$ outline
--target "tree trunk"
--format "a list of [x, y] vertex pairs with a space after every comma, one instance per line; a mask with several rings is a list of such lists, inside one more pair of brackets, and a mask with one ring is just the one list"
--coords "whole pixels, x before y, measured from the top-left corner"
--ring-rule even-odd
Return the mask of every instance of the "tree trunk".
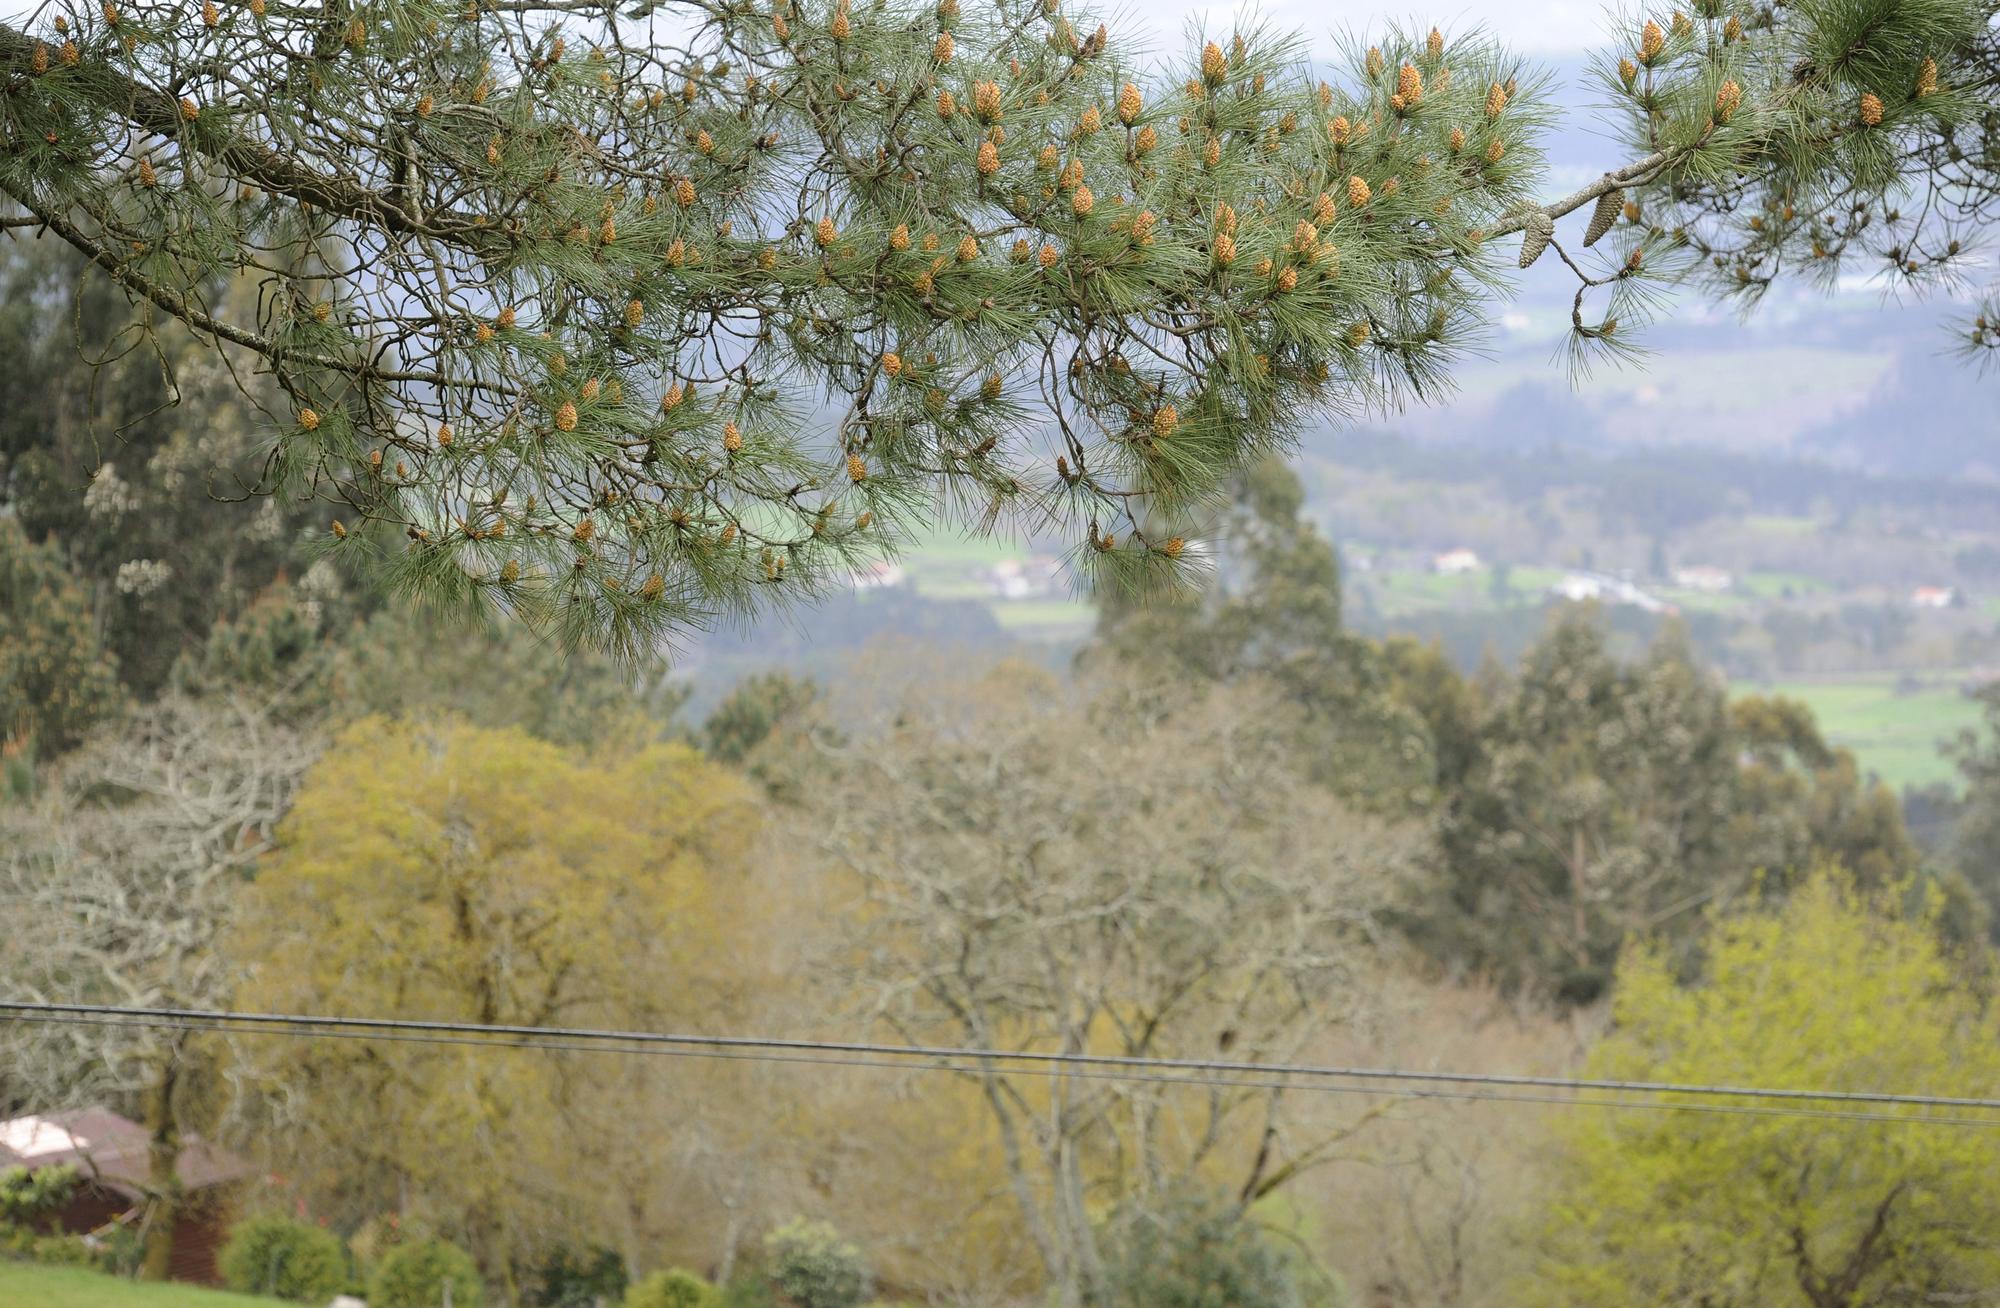
[[141, 1280], [165, 1281], [169, 1274], [175, 1228], [183, 1203], [177, 1165], [181, 1142], [173, 1104], [179, 1071], [177, 1055], [171, 1051], [160, 1065], [154, 1081], [145, 1093], [145, 1125], [149, 1133], [147, 1195], [142, 1227], [143, 1256], [140, 1269]]
[[[1105, 1274], [1085, 1196], [1077, 1142], [1069, 1132], [1067, 1102], [1053, 1129], [1058, 1140], [1051, 1176], [1057, 1192], [1056, 1207], [1065, 1232], [1068, 1257], [1075, 1282], [1075, 1302], [1085, 1308], [1101, 1308], [1108, 1300]], [[1059, 1092], [1066, 1100], [1069, 1092], [1066, 1086]]]
[[1573, 931], [1576, 957], [1580, 966], [1588, 966], [1591, 959], [1590, 936], [1587, 901], [1585, 833], [1580, 826], [1572, 831], [1572, 851], [1568, 869], [1572, 902]]
[[738, 1200], [733, 1194], [724, 1202], [728, 1215], [722, 1245], [722, 1254], [715, 1272], [715, 1282], [718, 1286], [727, 1287], [733, 1279], [741, 1234], [742, 1216]]

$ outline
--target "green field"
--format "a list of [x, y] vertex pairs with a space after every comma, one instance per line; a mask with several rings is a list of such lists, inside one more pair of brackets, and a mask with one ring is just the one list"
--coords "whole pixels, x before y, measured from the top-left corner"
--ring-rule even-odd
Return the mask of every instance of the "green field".
[[1459, 574], [1440, 574], [1427, 569], [1385, 568], [1347, 574], [1350, 586], [1366, 591], [1380, 616], [1394, 618], [1440, 610], [1463, 612], [1495, 611], [1504, 607], [1541, 605], [1548, 589], [1567, 575], [1564, 569], [1530, 565], [1510, 566], [1506, 576], [1507, 592], [1504, 600], [1494, 594], [1492, 567], [1484, 566]]
[[977, 600], [989, 610], [1001, 626], [1018, 638], [1031, 641], [1072, 639], [1087, 632], [1094, 620], [1095, 610], [1088, 602], [1059, 596], [1011, 601], [994, 596], [989, 574], [994, 566], [1010, 559], [1027, 560], [1037, 551], [1021, 540], [973, 536], [942, 529], [909, 539], [897, 555], [915, 592], [929, 600]]
[[170, 1284], [140, 1283], [80, 1268], [47, 1266], [0, 1259], [0, 1304], [10, 1308], [174, 1308], [271, 1308], [278, 1300]]
[[1777, 693], [1804, 701], [1811, 707], [1828, 740], [1853, 750], [1863, 768], [1875, 773], [1894, 788], [1956, 781], [1955, 769], [1939, 751], [1939, 743], [1978, 721], [1978, 705], [1961, 691], [1962, 676], [1945, 672], [1924, 677], [1915, 689], [1899, 690], [1899, 673], [1876, 673], [1838, 679], [1781, 682], [1772, 685], [1740, 684], [1734, 688], [1738, 694]]
[[1824, 580], [1798, 573], [1753, 571], [1741, 577], [1738, 584], [1751, 594], [1765, 599], [1794, 598], [1831, 593], [1834, 587]]
[[988, 607], [1002, 627], [1022, 637], [1066, 638], [1084, 636], [1095, 623], [1095, 609], [1086, 603], [1055, 599], [1051, 600], [990, 601]]
[[1765, 514], [1753, 515], [1744, 518], [1744, 524], [1752, 529], [1775, 535], [1796, 536], [1809, 535], [1821, 529], [1824, 524], [1818, 518], [1810, 517]]

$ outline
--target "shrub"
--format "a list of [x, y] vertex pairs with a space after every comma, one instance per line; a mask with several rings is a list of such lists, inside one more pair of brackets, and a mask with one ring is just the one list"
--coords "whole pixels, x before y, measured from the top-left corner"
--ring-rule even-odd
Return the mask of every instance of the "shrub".
[[116, 1225], [94, 1237], [97, 1264], [101, 1270], [113, 1275], [127, 1277], [135, 1276], [142, 1265], [144, 1253], [143, 1237], [132, 1225]]
[[276, 1215], [264, 1215], [242, 1221], [233, 1228], [218, 1260], [225, 1284], [231, 1289], [299, 1302], [324, 1303], [347, 1285], [346, 1256], [338, 1238], [317, 1226]]
[[83, 1236], [72, 1234], [53, 1234], [33, 1237], [30, 1248], [30, 1258], [38, 1263], [71, 1266], [95, 1266], [98, 1262], [97, 1252]]
[[0, 1258], [12, 1259], [54, 1265], [88, 1265], [104, 1270], [117, 1270], [108, 1251], [97, 1243], [75, 1234], [43, 1233], [23, 1224], [0, 1221]]
[[721, 1308], [723, 1299], [720, 1291], [699, 1276], [680, 1268], [654, 1272], [633, 1285], [626, 1294], [623, 1308]]
[[1118, 1308], [1309, 1308], [1337, 1297], [1332, 1285], [1308, 1285], [1295, 1264], [1254, 1222], [1229, 1203], [1184, 1195], [1156, 1211], [1127, 1210], [1114, 1218], [1104, 1233], [1103, 1250], [1111, 1301]]
[[764, 1277], [761, 1267], [743, 1265], [726, 1284], [718, 1287], [719, 1308], [784, 1308], [775, 1297], [771, 1283]]
[[369, 1308], [441, 1308], [449, 1286], [450, 1308], [475, 1308], [480, 1303], [481, 1281], [471, 1257], [449, 1242], [434, 1239], [398, 1245], [386, 1253], [375, 1271], [368, 1298]]
[[77, 1169], [72, 1164], [30, 1171], [21, 1165], [0, 1169], [0, 1222], [27, 1225], [41, 1220], [62, 1206], [74, 1192], [78, 1179]]
[[537, 1308], [596, 1308], [621, 1301], [628, 1291], [629, 1279], [622, 1256], [615, 1250], [598, 1246], [557, 1246], [545, 1256], [534, 1273], [539, 1287], [529, 1293], [525, 1302]]
[[796, 1219], [768, 1234], [764, 1242], [769, 1275], [778, 1290], [798, 1308], [857, 1308], [870, 1296], [870, 1276], [858, 1248], [842, 1239], [829, 1224]]

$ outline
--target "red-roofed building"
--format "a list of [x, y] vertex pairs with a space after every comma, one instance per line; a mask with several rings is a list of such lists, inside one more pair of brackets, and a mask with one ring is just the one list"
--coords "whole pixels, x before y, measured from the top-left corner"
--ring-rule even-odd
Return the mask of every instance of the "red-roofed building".
[[[53, 1229], [85, 1235], [122, 1224], [137, 1230], [146, 1216], [150, 1144], [146, 1128], [104, 1108], [94, 1108], [0, 1121], [0, 1169], [19, 1165], [31, 1171], [68, 1164], [76, 1168], [80, 1183], [70, 1201], [52, 1217]], [[245, 1161], [197, 1137], [184, 1137], [176, 1168], [182, 1191], [181, 1209], [174, 1226], [168, 1275], [175, 1280], [212, 1284], [219, 1282], [216, 1260], [231, 1217], [235, 1198], [254, 1171]]]

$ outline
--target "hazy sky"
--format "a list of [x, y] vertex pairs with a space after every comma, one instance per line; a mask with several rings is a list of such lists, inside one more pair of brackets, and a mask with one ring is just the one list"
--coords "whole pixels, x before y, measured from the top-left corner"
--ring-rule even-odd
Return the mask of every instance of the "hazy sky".
[[[1519, 50], [1543, 55], [1572, 53], [1596, 45], [1605, 30], [1605, 7], [1594, 0], [1473, 0], [1448, 0], [1434, 9], [1420, 10], [1362, 4], [1329, 4], [1308, 0], [1263, 0], [1255, 4], [1191, 3], [1187, 0], [1150, 0], [1138, 4], [1123, 1], [1087, 5], [1104, 15], [1120, 33], [1148, 33], [1147, 47], [1157, 54], [1177, 47], [1190, 21], [1206, 22], [1211, 30], [1226, 30], [1242, 17], [1260, 17], [1307, 34], [1321, 50], [1328, 49], [1327, 34], [1337, 29], [1371, 30], [1393, 19], [1426, 28], [1435, 22], [1449, 32], [1482, 25]], [[0, 21], [15, 22], [43, 7], [32, 0], [0, 0]]]
[[1305, 33], [1321, 52], [1331, 50], [1330, 33], [1340, 30], [1376, 31], [1391, 21], [1423, 29], [1435, 23], [1449, 33], [1483, 26], [1516, 50], [1547, 58], [1574, 54], [1601, 44], [1608, 27], [1607, 8], [1593, 0], [1449, 0], [1435, 8], [1422, 10], [1366, 4], [1330, 4], [1312, 0], [1266, 0], [1253, 4], [1201, 3], [1188, 0], [1153, 0], [1143, 4], [1118, 3], [1103, 7], [1115, 31], [1146, 32], [1148, 48], [1157, 54], [1177, 48], [1190, 22], [1205, 23], [1210, 30], [1227, 30], [1241, 20], [1262, 18], [1273, 25]]

